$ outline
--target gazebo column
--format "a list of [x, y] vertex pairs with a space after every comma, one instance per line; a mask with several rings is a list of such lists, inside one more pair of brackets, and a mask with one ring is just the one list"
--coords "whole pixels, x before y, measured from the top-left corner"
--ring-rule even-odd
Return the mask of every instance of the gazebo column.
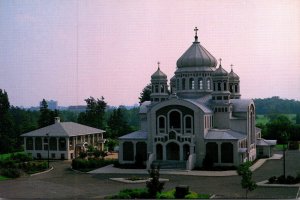
[[35, 137], [31, 137], [33, 138], [33, 150], [37, 149], [35, 147]]
[[118, 158], [119, 156], [119, 162], [122, 163], [123, 161], [123, 146], [124, 142], [122, 141], [120, 141], [119, 144], [119, 153]]
[[132, 144], [133, 142], [133, 147], [134, 155], [133, 159], [135, 162], [136, 154], [136, 147], [137, 141], [133, 141]]

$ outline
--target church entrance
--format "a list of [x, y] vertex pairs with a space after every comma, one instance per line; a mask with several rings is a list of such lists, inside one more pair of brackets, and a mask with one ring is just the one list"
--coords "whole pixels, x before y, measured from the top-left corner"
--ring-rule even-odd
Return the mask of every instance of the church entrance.
[[161, 144], [157, 144], [156, 147], [156, 159], [159, 160], [163, 160], [163, 148]]
[[168, 144], [167, 144], [166, 148], [167, 152], [166, 150], [167, 154], [167, 160], [178, 160], [180, 159], [179, 150], [179, 145], [173, 142], [172, 142]]
[[186, 143], [183, 147], [183, 156], [184, 160], [188, 160], [190, 153], [190, 146], [187, 144]]

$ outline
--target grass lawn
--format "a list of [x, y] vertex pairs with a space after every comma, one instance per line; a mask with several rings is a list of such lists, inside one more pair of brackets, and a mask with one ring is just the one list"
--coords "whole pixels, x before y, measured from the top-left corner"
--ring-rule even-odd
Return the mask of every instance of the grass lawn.
[[[257, 115], [256, 122], [256, 124], [264, 124], [264, 125], [268, 123], [270, 120], [267, 115]], [[296, 123], [296, 114], [280, 114], [283, 115], [287, 116], [292, 123]]]
[[24, 152], [14, 152], [14, 153], [0, 154], [0, 160], [3, 160], [8, 158], [13, 154], [22, 153], [26, 153]]
[[1, 176], [0, 174], [0, 181], [6, 180], [10, 179], [4, 176]]

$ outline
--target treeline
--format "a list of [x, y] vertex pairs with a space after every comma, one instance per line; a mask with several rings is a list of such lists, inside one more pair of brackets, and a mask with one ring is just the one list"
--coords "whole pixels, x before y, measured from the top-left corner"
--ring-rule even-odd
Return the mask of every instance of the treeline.
[[262, 99], [254, 99], [254, 101], [256, 109], [256, 114], [276, 114], [280, 113], [289, 114], [295, 114], [300, 113], [300, 101], [284, 99], [279, 98], [278, 96], [274, 96], [274, 97]]
[[43, 99], [39, 111], [32, 111], [10, 105], [7, 92], [0, 89], [0, 153], [14, 152], [23, 150], [22, 146], [23, 141], [20, 135], [42, 127], [54, 124], [54, 118], [59, 116], [62, 122], [66, 122], [70, 121], [79, 123], [93, 127], [105, 130], [105, 138], [109, 138], [111, 143], [110, 146], [114, 146], [116, 143], [116, 139], [121, 136], [129, 133], [138, 129], [139, 125], [139, 118], [138, 114], [139, 108], [135, 107], [127, 110], [125, 106], [113, 107], [109, 107], [103, 97], [96, 99], [93, 97], [86, 99], [87, 108], [85, 112], [68, 111], [68, 110], [61, 111], [55, 110], [53, 111], [48, 108], [47, 102]]

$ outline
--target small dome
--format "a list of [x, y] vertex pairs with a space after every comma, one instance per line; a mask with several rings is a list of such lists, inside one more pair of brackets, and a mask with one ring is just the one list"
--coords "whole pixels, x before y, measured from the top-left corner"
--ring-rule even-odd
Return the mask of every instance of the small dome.
[[158, 68], [156, 72], [152, 74], [151, 79], [166, 79], [167, 77], [167, 75], [161, 71], [159, 67]]
[[217, 60], [198, 42], [196, 37], [195, 36], [195, 40], [193, 43], [188, 49], [177, 61], [177, 66], [178, 68], [189, 67], [216, 67], [217, 63]]
[[239, 79], [239, 77], [234, 71], [233, 73], [233, 69], [232, 68], [229, 74], [229, 78], [234, 79]]
[[221, 65], [219, 65], [219, 69], [218, 67], [213, 73], [213, 76], [228, 76], [228, 72], [224, 69], [223, 69]]

